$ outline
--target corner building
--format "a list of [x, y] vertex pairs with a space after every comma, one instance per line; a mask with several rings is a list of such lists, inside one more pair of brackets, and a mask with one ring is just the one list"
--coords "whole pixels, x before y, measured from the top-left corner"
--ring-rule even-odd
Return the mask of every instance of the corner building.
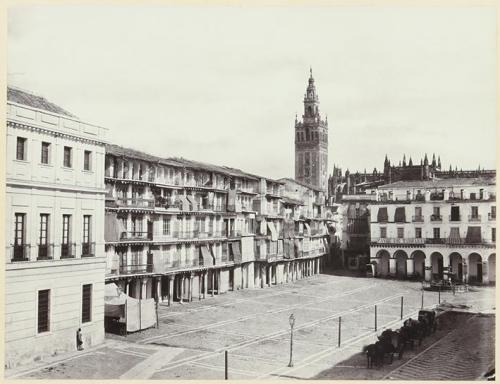
[[5, 258], [5, 366], [10, 367], [62, 352], [76, 350], [76, 330], [81, 327], [86, 347], [98, 344], [104, 341], [104, 275], [106, 264], [104, 253], [104, 143], [107, 132], [105, 128], [85, 123], [63, 109], [41, 97], [9, 86], [7, 97], [6, 203], [5, 220], [6, 253]]
[[465, 178], [422, 181], [401, 181], [379, 187], [377, 193], [377, 201], [371, 204], [371, 227], [370, 260], [376, 267], [376, 274], [381, 277], [391, 276], [401, 278], [412, 276], [429, 281], [433, 279], [449, 279], [459, 282], [482, 284], [494, 283], [496, 279], [495, 269], [496, 261], [496, 211], [495, 178]]

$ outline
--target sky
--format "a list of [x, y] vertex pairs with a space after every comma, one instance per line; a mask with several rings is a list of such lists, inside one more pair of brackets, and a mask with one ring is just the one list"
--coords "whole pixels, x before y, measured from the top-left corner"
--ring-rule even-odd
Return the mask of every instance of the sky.
[[443, 168], [477, 169], [478, 165], [487, 169], [495, 168], [496, 138], [496, 10], [490, 7], [378, 7], [290, 6], [272, 7], [254, 6], [92, 5], [20, 6], [10, 8], [8, 14], [8, 83], [43, 96], [86, 121], [109, 128], [109, 142], [167, 157], [175, 156], [237, 168], [271, 178], [294, 177], [294, 120], [303, 113], [303, 98], [311, 66], [320, 100], [320, 111], [329, 121], [329, 174], [336, 163], [345, 171], [382, 169], [385, 154], [396, 164], [405, 156], [418, 164], [425, 153], [441, 157]]

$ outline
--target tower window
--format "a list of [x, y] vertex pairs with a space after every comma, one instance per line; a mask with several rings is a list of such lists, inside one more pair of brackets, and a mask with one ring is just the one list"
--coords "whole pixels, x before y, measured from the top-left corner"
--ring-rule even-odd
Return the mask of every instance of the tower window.
[[313, 112], [312, 111], [312, 107], [310, 106], [307, 107], [308, 115], [311, 116], [312, 116]]

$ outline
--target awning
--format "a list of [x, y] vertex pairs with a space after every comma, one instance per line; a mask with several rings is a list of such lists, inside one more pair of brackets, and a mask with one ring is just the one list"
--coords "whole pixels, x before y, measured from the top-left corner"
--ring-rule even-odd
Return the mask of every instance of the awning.
[[451, 229], [450, 227], [449, 243], [452, 244], [460, 244], [462, 243], [462, 239], [460, 237], [459, 228], [457, 227], [452, 227]]
[[125, 306], [127, 302], [127, 295], [120, 290], [115, 283], [105, 284], [105, 294], [104, 298], [105, 308], [105, 317], [123, 318], [125, 315]]
[[266, 235], [267, 233], [267, 226], [265, 220], [262, 220], [260, 223], [260, 235]]
[[273, 241], [277, 241], [278, 239], [278, 233], [274, 225], [275, 224], [271, 222], [267, 222], [268, 227], [271, 233], [271, 240]]
[[198, 210], [198, 204], [196, 200], [193, 196], [187, 195], [186, 197], [189, 202], [191, 203], [192, 207], [193, 210], [196, 211]]
[[395, 211], [395, 214], [394, 221], [399, 223], [406, 222], [405, 212], [405, 208], [403, 207], [397, 207]]
[[121, 236], [123, 232], [127, 232], [123, 225], [122, 221], [118, 219], [116, 213], [106, 212], [105, 215], [105, 230], [104, 237], [106, 242], [115, 242], [119, 241]]
[[294, 241], [294, 256], [295, 258], [299, 257], [299, 254], [301, 250], [301, 246], [299, 241], [300, 240], [296, 239]]
[[328, 239], [323, 238], [322, 240], [325, 248], [325, 252], [328, 252], [329, 248], [329, 246], [327, 240]]
[[476, 244], [481, 243], [481, 227], [468, 227], [466, 238], [466, 243], [471, 244]]
[[180, 195], [178, 196], [181, 202], [182, 206], [182, 210], [185, 211], [189, 211], [190, 209], [190, 203], [186, 197], [182, 195]]
[[310, 225], [308, 223], [304, 223], [305, 227], [305, 229], [307, 236], [311, 236], [311, 232]]
[[378, 211], [377, 217], [377, 221], [380, 222], [387, 222], [388, 220], [388, 218], [387, 207], [380, 207]]
[[210, 251], [206, 245], [202, 245], [201, 248], [202, 255], [203, 261], [203, 266], [210, 266], [215, 264], [212, 256], [210, 252]]
[[240, 248], [240, 243], [238, 242], [231, 242], [230, 245], [232, 249], [235, 263], [241, 263], [242, 260]]
[[234, 190], [230, 190], [228, 191], [227, 206], [227, 211], [233, 212], [235, 211], [236, 195], [236, 191]]

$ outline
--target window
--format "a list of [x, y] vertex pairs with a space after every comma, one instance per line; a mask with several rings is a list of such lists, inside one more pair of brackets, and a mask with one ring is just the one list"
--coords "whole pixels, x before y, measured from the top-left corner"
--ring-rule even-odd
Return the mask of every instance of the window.
[[420, 228], [415, 228], [415, 238], [419, 239], [422, 238], [422, 229]]
[[16, 160], [26, 160], [26, 138], [18, 137], [17, 138]]
[[91, 151], [84, 150], [84, 170], [89, 171], [91, 170]]
[[470, 193], [470, 198], [471, 200], [475, 200], [476, 198], [476, 193]]
[[92, 255], [91, 244], [91, 215], [84, 215], [83, 218], [83, 233], [82, 250], [82, 254], [83, 256], [87, 256]]
[[402, 239], [403, 237], [404, 239], [404, 228], [402, 227], [398, 227], [397, 230], [397, 234], [398, 238]]
[[82, 286], [82, 323], [90, 322], [91, 320], [91, 316], [92, 294], [92, 284], [86, 284]]
[[71, 168], [72, 166], [72, 148], [70, 147], [64, 146], [64, 160], [63, 158], [64, 163], [63, 163], [65, 167]]
[[48, 252], [48, 227], [49, 215], [47, 214], [40, 214], [40, 230], [39, 235], [38, 258], [41, 259], [46, 259], [50, 256]]
[[495, 219], [496, 217], [496, 206], [491, 206], [491, 211], [490, 215], [491, 219]]
[[415, 214], [416, 218], [420, 218], [422, 215], [422, 207], [415, 207]]
[[38, 333], [47, 332], [50, 330], [50, 290], [39, 290], [38, 293]]
[[49, 157], [50, 147], [50, 143], [46, 142], [42, 142], [41, 145], [41, 163], [44, 164], [49, 164]]
[[433, 235], [435, 239], [439, 239], [440, 237], [440, 228], [433, 228]]
[[71, 215], [63, 215], [62, 235], [61, 252], [61, 257], [63, 258], [72, 256], [70, 247], [71, 233]]
[[170, 235], [171, 233], [171, 219], [166, 217], [163, 217], [163, 235]]
[[13, 256], [13, 260], [24, 260], [28, 257], [25, 254], [24, 238], [25, 232], [25, 213], [16, 213], [15, 216], [14, 252]]
[[386, 238], [387, 235], [387, 231], [386, 227], [380, 227], [380, 238]]
[[471, 209], [471, 217], [474, 218], [478, 218], [478, 207], [476, 206], [472, 206]]
[[433, 207], [433, 214], [435, 217], [439, 217], [440, 215], [440, 207]]
[[492, 242], [496, 242], [496, 228], [492, 228]]

